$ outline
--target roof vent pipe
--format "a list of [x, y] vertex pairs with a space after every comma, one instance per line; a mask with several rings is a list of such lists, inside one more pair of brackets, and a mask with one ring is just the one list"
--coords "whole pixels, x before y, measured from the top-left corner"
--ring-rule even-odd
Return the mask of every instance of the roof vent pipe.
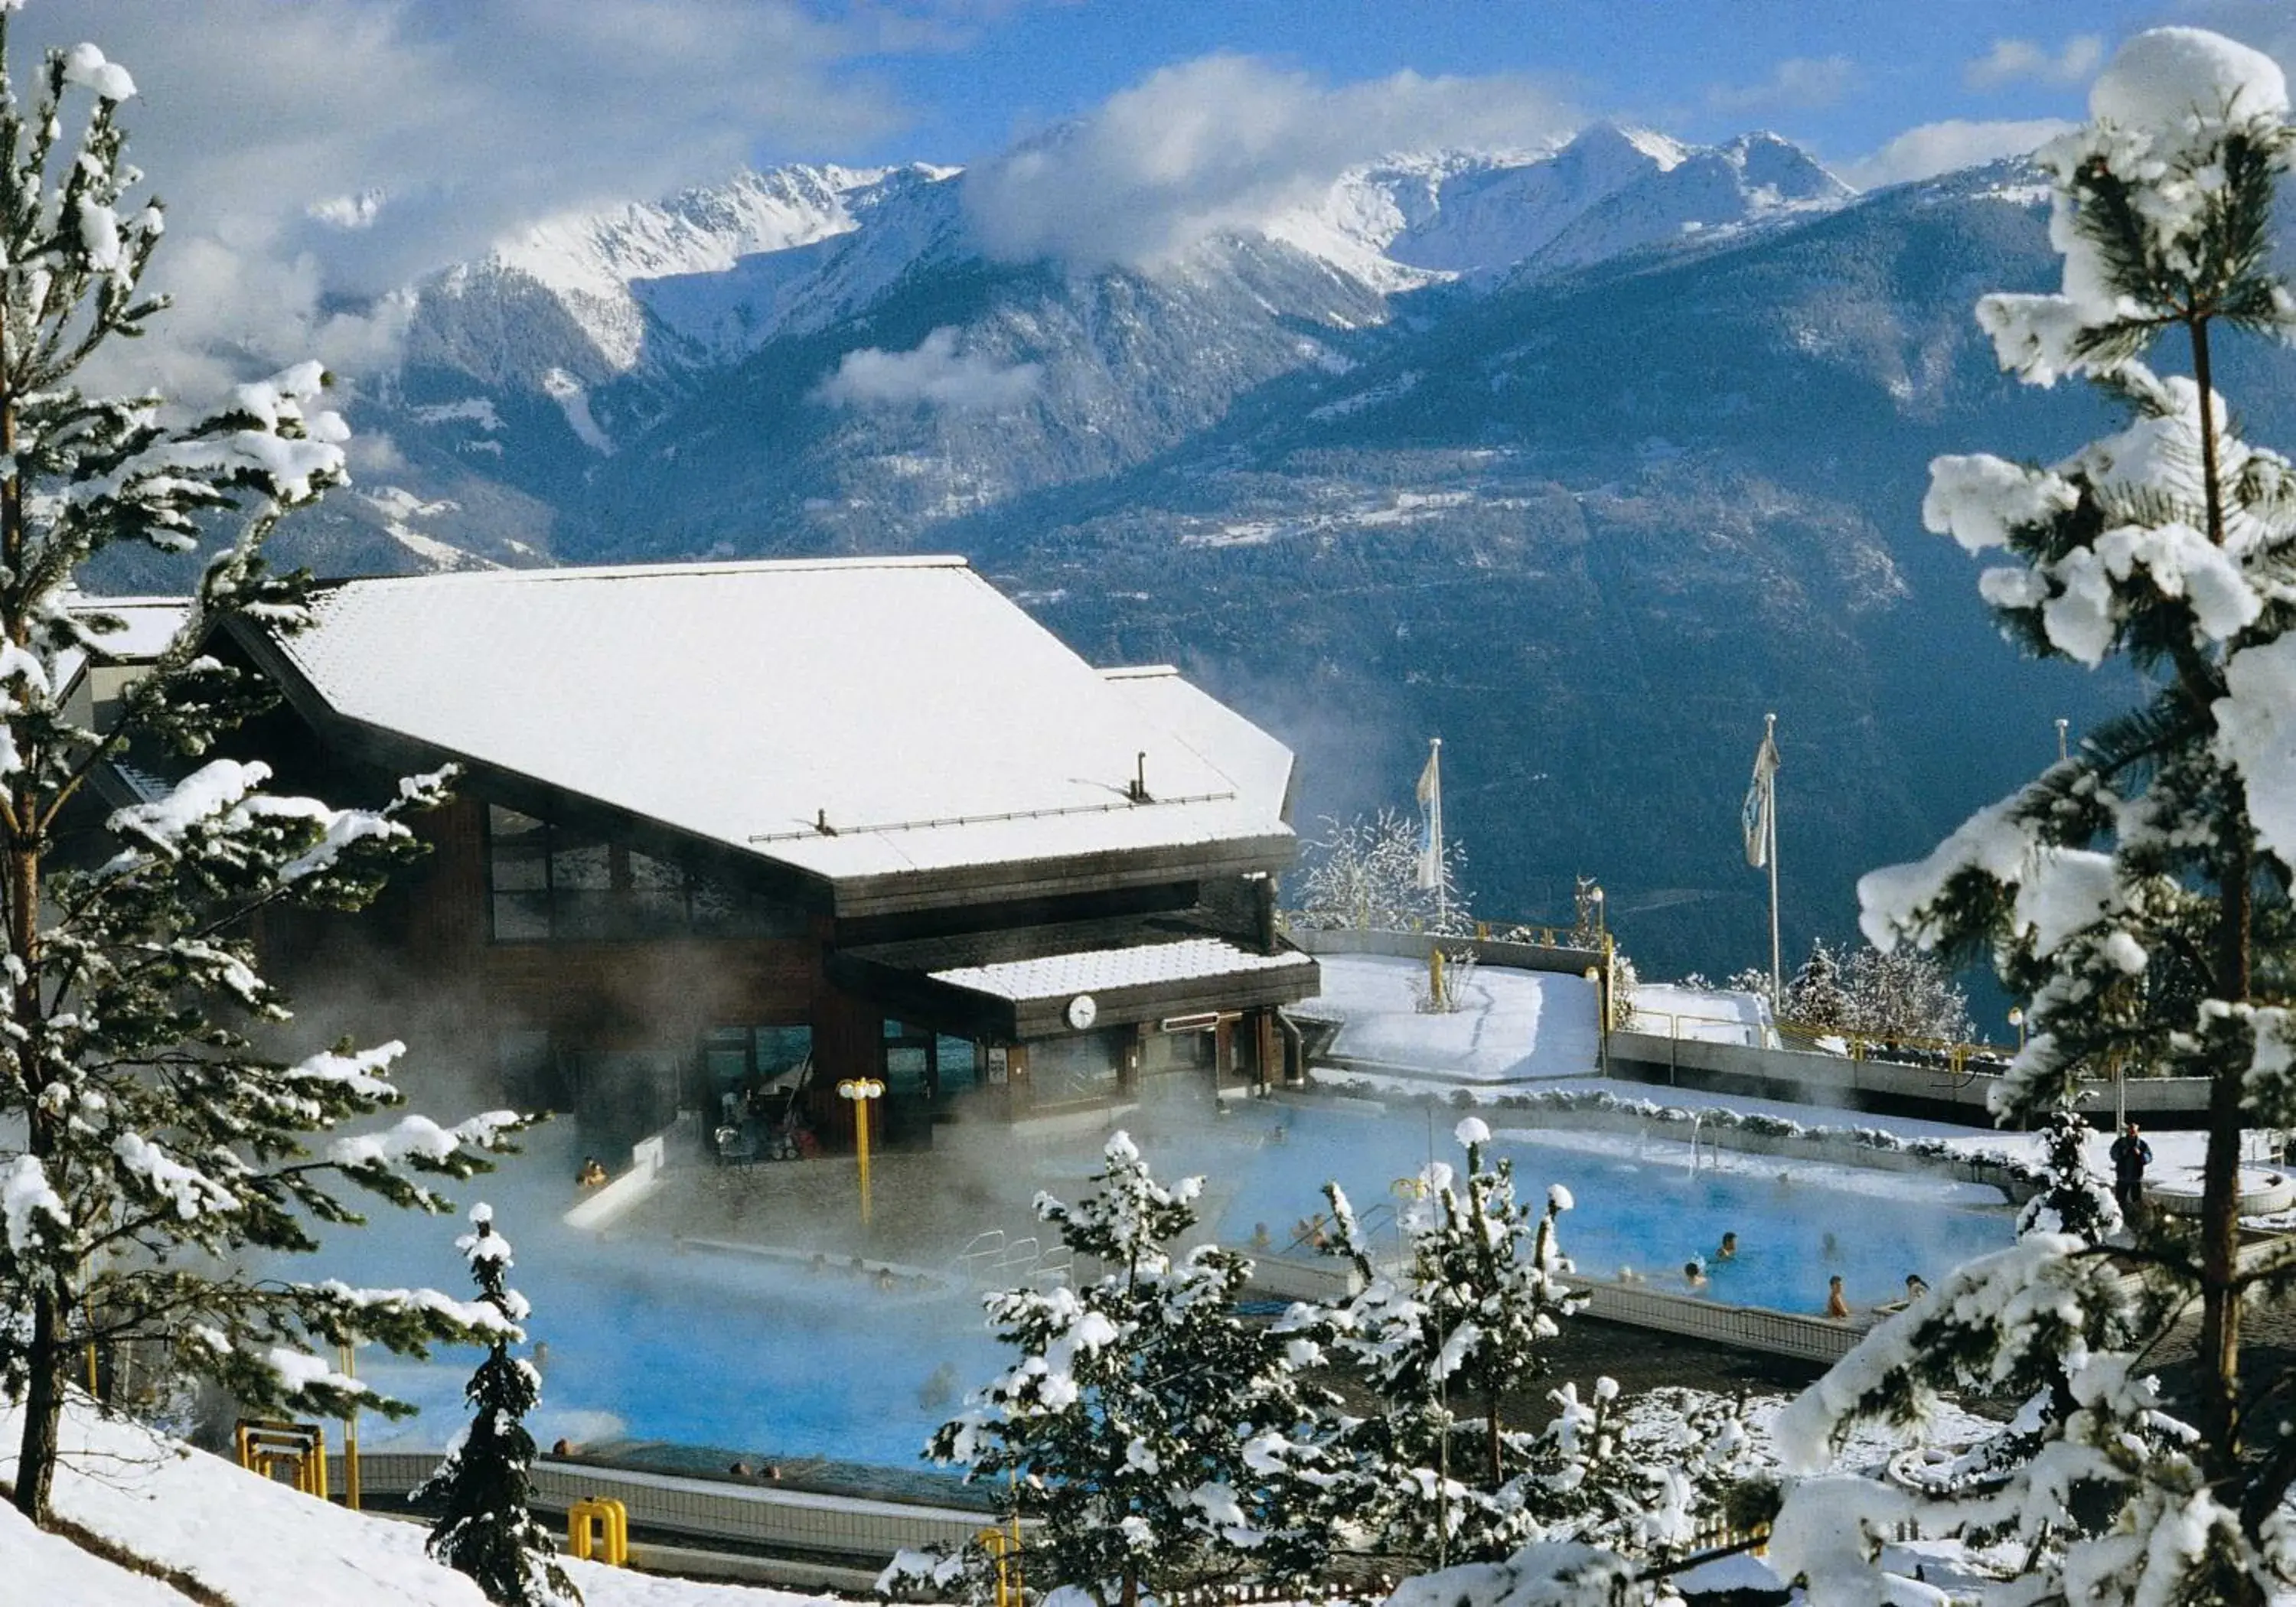
[[825, 807], [817, 810], [815, 830], [819, 834], [824, 836], [833, 836], [837, 834], [836, 830], [827, 822]]
[[1152, 801], [1145, 784], [1144, 775], [1145, 751], [1141, 750], [1136, 756], [1136, 775], [1128, 787], [1127, 797], [1132, 803], [1144, 803]]

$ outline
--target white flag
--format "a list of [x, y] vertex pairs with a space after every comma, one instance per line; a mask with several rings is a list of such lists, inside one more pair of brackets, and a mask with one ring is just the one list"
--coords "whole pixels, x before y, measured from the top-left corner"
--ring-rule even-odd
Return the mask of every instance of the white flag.
[[1431, 741], [1430, 755], [1416, 786], [1416, 797], [1423, 811], [1423, 831], [1416, 867], [1416, 886], [1423, 890], [1439, 890], [1443, 884], [1443, 837], [1439, 762], [1439, 739]]
[[1767, 865], [1775, 827], [1775, 777], [1780, 763], [1772, 728], [1766, 726], [1765, 734], [1753, 761], [1751, 782], [1742, 808], [1742, 825], [1748, 865], [1759, 869]]

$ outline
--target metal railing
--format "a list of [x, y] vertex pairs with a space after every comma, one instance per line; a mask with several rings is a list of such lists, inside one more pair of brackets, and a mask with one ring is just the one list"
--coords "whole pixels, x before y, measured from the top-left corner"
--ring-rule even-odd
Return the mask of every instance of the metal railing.
[[[1847, 1028], [1784, 1020], [1767, 1021], [1656, 1010], [1637, 1006], [1627, 1024], [1628, 1029], [1686, 1042], [1711, 1042], [1829, 1054], [1857, 1062], [1868, 1061], [1934, 1068], [1962, 1083], [1980, 1072], [2005, 1070], [2014, 1050], [2000, 1045], [1905, 1035], [1875, 1034]], [[1701, 1027], [1724, 1029], [1727, 1037], [1697, 1031]]]

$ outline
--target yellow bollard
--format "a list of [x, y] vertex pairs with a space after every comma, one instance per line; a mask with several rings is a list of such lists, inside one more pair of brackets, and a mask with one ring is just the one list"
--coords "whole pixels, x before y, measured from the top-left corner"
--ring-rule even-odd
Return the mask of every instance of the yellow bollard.
[[[598, 1560], [609, 1566], [627, 1567], [628, 1546], [627, 1510], [623, 1503], [616, 1499], [590, 1496], [572, 1503], [568, 1513], [570, 1554], [579, 1560], [590, 1560], [594, 1548], [600, 1554]], [[596, 1526], [596, 1538], [594, 1542], [594, 1521]]]
[[1439, 1011], [1446, 1004], [1445, 994], [1444, 959], [1439, 947], [1431, 946], [1430, 957], [1430, 996], [1431, 1005]]
[[981, 1529], [976, 1537], [976, 1544], [996, 1562], [996, 1577], [994, 1595], [994, 1607], [1023, 1607], [1017, 1516], [1009, 1529], [995, 1527]]

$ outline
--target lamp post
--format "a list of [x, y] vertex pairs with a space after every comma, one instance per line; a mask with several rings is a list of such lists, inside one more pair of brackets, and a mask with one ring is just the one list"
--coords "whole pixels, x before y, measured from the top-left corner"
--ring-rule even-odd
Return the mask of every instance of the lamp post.
[[2025, 1045], [2025, 1013], [2021, 1006], [2013, 1006], [2007, 1013], [2007, 1022], [2016, 1029], [2018, 1037], [2018, 1048], [2021, 1054]]
[[837, 1092], [842, 1097], [854, 1103], [859, 1177], [861, 1220], [865, 1228], [871, 1222], [871, 1186], [868, 1115], [871, 1102], [880, 1098], [885, 1091], [884, 1082], [873, 1077], [842, 1080], [837, 1086]]

